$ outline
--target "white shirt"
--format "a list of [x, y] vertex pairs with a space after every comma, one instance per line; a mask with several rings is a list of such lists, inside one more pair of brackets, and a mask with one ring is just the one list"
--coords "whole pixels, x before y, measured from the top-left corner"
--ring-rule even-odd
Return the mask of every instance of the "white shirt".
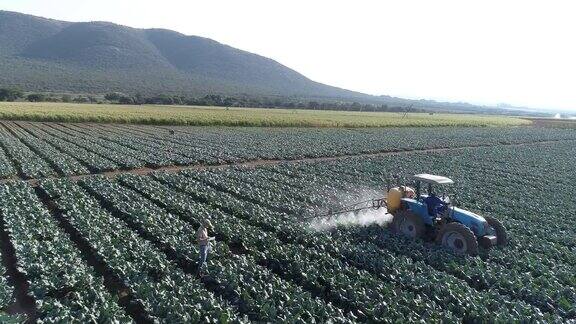
[[196, 233], [197, 241], [199, 245], [208, 245], [209, 243], [208, 230], [203, 226], [204, 225], [200, 226]]

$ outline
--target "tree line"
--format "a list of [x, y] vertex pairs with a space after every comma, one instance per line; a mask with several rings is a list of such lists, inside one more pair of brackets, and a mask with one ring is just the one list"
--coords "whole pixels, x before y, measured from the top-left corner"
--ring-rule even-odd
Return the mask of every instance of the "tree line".
[[61, 95], [38, 93], [34, 93], [26, 94], [22, 90], [15, 88], [0, 88], [0, 102], [3, 101], [11, 102], [24, 100], [31, 102], [54, 102], [77, 103], [103, 103], [94, 96], [74, 95], [66, 94]]
[[113, 103], [138, 105], [143, 104], [171, 105], [208, 106], [231, 107], [274, 108], [299, 109], [326, 110], [368, 111], [405, 112], [425, 112], [425, 110], [411, 107], [395, 106], [391, 106], [384, 104], [364, 104], [357, 102], [329, 101], [314, 101], [301, 99], [287, 98], [272, 98], [248, 96], [237, 97], [231, 96], [225, 96], [212, 94], [199, 97], [171, 96], [172, 95], [143, 96], [139, 94], [133, 96], [129, 96], [118, 93], [110, 93], [105, 95], [106, 100]]
[[365, 104], [357, 102], [311, 100], [300, 98], [241, 96], [226, 96], [215, 94], [196, 97], [190, 97], [164, 94], [151, 96], [145, 96], [141, 94], [130, 95], [114, 92], [99, 97], [90, 95], [75, 95], [65, 94], [61, 95], [37, 93], [25, 94], [21, 89], [7, 88], [0, 88], [0, 101], [13, 101], [26, 100], [30, 102], [54, 102], [77, 103], [107, 103], [131, 105], [153, 104], [160, 105], [218, 106], [223, 107], [281, 108], [292, 109], [331, 110], [362, 111], [387, 112], [426, 112], [423, 109], [399, 106], [391, 106], [384, 104]]

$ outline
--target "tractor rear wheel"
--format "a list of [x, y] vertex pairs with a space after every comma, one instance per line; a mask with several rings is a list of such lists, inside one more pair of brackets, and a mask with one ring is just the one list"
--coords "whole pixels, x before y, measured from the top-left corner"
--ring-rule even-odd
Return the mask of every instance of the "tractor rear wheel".
[[441, 245], [450, 249], [459, 254], [465, 254], [476, 255], [478, 252], [478, 242], [473, 232], [469, 228], [462, 224], [456, 222], [452, 222], [443, 226], [438, 233], [437, 240]]
[[505, 229], [501, 222], [495, 218], [488, 216], [484, 217], [488, 224], [494, 229], [497, 240], [497, 244], [498, 246], [502, 246], [506, 244], [507, 242], [507, 234]]
[[425, 225], [422, 219], [415, 214], [410, 211], [405, 210], [399, 212], [395, 214], [392, 223], [392, 227], [393, 231], [399, 234], [412, 239], [420, 238], [424, 236], [425, 232]]

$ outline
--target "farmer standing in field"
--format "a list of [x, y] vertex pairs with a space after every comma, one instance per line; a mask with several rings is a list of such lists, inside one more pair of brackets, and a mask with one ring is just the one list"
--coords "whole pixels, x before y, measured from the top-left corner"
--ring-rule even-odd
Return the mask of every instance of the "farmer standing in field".
[[208, 237], [208, 230], [213, 230], [213, 227], [209, 219], [204, 219], [201, 225], [196, 233], [196, 238], [199, 245], [199, 257], [197, 273], [198, 277], [202, 276], [204, 267], [206, 266], [206, 262], [207, 258], [210, 248], [210, 242], [216, 238], [214, 237]]

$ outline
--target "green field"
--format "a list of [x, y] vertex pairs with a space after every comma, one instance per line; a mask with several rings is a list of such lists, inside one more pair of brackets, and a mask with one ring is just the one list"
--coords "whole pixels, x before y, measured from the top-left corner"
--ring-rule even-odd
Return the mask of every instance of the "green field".
[[304, 110], [208, 107], [172, 106], [133, 106], [121, 105], [46, 103], [0, 102], [0, 119], [9, 120], [72, 122], [123, 123], [163, 125], [231, 126], [312, 127], [376, 127], [425, 126], [503, 126], [526, 125], [532, 122], [523, 119], [510, 117], [457, 114], [430, 114], [415, 113], [411, 114], [372, 112], [318, 111]]
[[[576, 130], [541, 127], [299, 128], [170, 126], [10, 121], [0, 122], [0, 323], [25, 323], [502, 323], [574, 323], [576, 315], [576, 204], [571, 193], [576, 182]], [[343, 209], [359, 202], [382, 198], [390, 179], [399, 184], [412, 185], [412, 174], [429, 173], [450, 177], [455, 183], [439, 192], [455, 193], [451, 203], [484, 217], [499, 219], [507, 231], [507, 243], [467, 255], [454, 254], [432, 231], [413, 240], [399, 234], [388, 222], [402, 216], [370, 204], [361, 212], [311, 220], [311, 216]], [[206, 217], [215, 225], [209, 235], [216, 237], [203, 276], [197, 276], [199, 248], [193, 235]], [[458, 221], [445, 214], [446, 226]]]

